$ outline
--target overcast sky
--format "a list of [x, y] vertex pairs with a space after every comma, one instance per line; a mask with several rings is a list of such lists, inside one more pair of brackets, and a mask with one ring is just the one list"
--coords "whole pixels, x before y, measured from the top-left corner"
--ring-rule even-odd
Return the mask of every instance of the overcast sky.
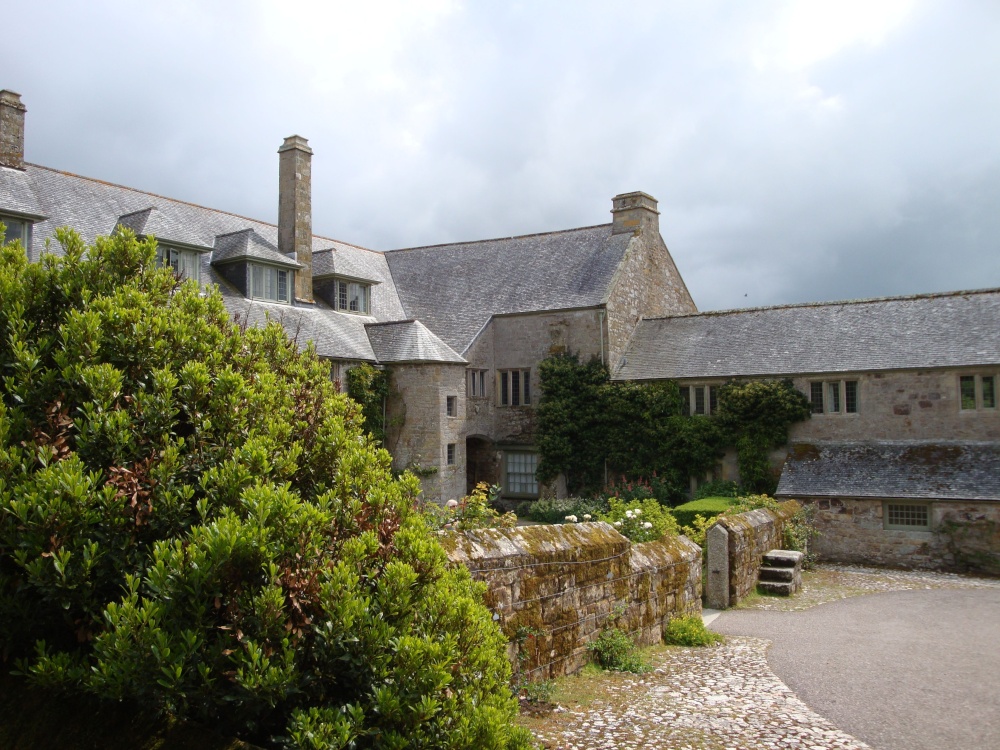
[[27, 107], [26, 160], [273, 222], [277, 213], [278, 147], [287, 134], [303, 134], [313, 147], [313, 231], [378, 250], [547, 231], [609, 222], [612, 195], [640, 189], [659, 199], [661, 232], [701, 310], [1000, 286], [1000, 1], [840, 0], [833, 2], [653, 2], [396, 0], [353, 2], [191, 2], [2, 0], [5, 31], [0, 51], [0, 87], [19, 91]]

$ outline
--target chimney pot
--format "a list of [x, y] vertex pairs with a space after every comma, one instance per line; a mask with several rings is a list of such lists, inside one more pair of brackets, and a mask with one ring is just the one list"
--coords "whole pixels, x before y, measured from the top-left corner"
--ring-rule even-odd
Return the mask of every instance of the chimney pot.
[[616, 195], [613, 199], [612, 215], [613, 217], [612, 234], [632, 233], [637, 234], [659, 234], [657, 202], [650, 194], [639, 191]]
[[8, 167], [20, 170], [25, 170], [24, 155], [24, 124], [26, 108], [21, 101], [20, 94], [7, 90], [0, 90], [0, 166]]
[[279, 151], [279, 200], [278, 243], [279, 251], [288, 255], [294, 254], [295, 259], [304, 266], [295, 272], [295, 298], [301, 301], [313, 303], [312, 275], [311, 177], [311, 159], [313, 152], [305, 138], [297, 135], [286, 137]]

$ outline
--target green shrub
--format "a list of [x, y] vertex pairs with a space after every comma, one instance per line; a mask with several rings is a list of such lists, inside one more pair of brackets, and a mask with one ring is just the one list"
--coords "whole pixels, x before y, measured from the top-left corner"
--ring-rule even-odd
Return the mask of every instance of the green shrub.
[[669, 510], [665, 508], [655, 499], [625, 502], [618, 498], [613, 497], [608, 500], [609, 506], [608, 512], [599, 514], [598, 519], [610, 523], [622, 534], [634, 542], [643, 542], [656, 540], [668, 536], [676, 536], [679, 531], [676, 521]]
[[671, 512], [680, 526], [693, 526], [696, 516], [701, 516], [712, 520], [717, 516], [728, 511], [736, 499], [729, 497], [707, 497], [688, 502], [673, 508]]
[[722, 636], [707, 629], [704, 624], [702, 617], [699, 614], [670, 620], [664, 634], [666, 644], [691, 647], [709, 646], [724, 641]]
[[565, 523], [567, 516], [576, 516], [579, 521], [584, 521], [584, 517], [588, 515], [595, 518], [607, 509], [606, 502], [598, 498], [587, 498], [571, 497], [562, 499], [544, 498], [527, 504], [521, 504], [518, 508], [518, 516], [542, 523]]
[[707, 541], [707, 532], [715, 522], [715, 516], [707, 517], [699, 514], [695, 516], [691, 525], [681, 526], [680, 533], [703, 548], [704, 554]]
[[630, 672], [639, 674], [649, 671], [649, 665], [643, 657], [631, 636], [616, 626], [611, 626], [603, 629], [596, 640], [586, 647], [592, 653], [598, 665], [607, 670], [625, 672]]
[[694, 493], [693, 499], [697, 500], [706, 498], [719, 497], [736, 498], [739, 494], [739, 486], [737, 482], [728, 480], [714, 480], [700, 485]]
[[616, 497], [627, 502], [635, 500], [656, 499], [665, 505], [670, 505], [672, 501], [684, 495], [675, 480], [659, 476], [655, 474], [648, 480], [641, 478], [634, 480], [628, 480], [623, 477], [616, 483], [611, 484], [601, 495], [605, 500], [611, 497]]
[[511, 725], [518, 707], [509, 690], [505, 640], [481, 602], [484, 589], [461, 568], [449, 568], [443, 550], [413, 507], [419, 484], [414, 477], [394, 478], [389, 456], [362, 433], [359, 407], [333, 390], [328, 366], [310, 350], [301, 353], [277, 324], [243, 330], [232, 322], [218, 291], [204, 291], [155, 266], [155, 242], [138, 242], [130, 234], [100, 239], [87, 249], [76, 234], [59, 232], [65, 255], [29, 265], [18, 243], [0, 248], [0, 584], [0, 650], [40, 686], [76, 690], [197, 720], [259, 744], [305, 748], [528, 747], [529, 735]]
[[481, 481], [471, 494], [457, 501], [451, 500], [443, 506], [433, 502], [423, 502], [419, 505], [428, 525], [433, 529], [453, 529], [464, 530], [486, 528], [512, 528], [516, 526], [517, 516], [511, 512], [502, 514], [493, 507], [502, 490], [498, 485], [490, 486]]

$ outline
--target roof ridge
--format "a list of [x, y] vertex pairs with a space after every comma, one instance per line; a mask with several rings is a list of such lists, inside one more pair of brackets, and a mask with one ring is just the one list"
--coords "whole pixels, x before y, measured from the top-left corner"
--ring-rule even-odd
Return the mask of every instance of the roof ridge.
[[444, 243], [429, 245], [400, 248], [382, 251], [383, 255], [409, 251], [434, 249], [455, 246], [480, 244], [555, 235], [573, 232], [612, 226], [611, 222], [607, 223], [580, 227], [510, 236], [476, 240]]
[[752, 312], [787, 309], [812, 308], [870, 304], [887, 302], [928, 299], [997, 293], [1000, 293], [1000, 286], [979, 289], [921, 293], [893, 296], [828, 301], [822, 302], [787, 303], [777, 305], [702, 311], [644, 318], [646, 321], [730, 315]]
[[[77, 174], [69, 171], [56, 169], [42, 165], [25, 162], [27, 166], [74, 178], [108, 186], [199, 209], [229, 216], [278, 229], [278, 224], [250, 217], [234, 212], [210, 207], [200, 204], [175, 198], [109, 181]], [[312, 238], [336, 243], [375, 254], [383, 254], [379, 251], [375, 250], [331, 237], [313, 233]], [[151, 206], [144, 209], [139, 209], [130, 213], [135, 213], [157, 207]]]

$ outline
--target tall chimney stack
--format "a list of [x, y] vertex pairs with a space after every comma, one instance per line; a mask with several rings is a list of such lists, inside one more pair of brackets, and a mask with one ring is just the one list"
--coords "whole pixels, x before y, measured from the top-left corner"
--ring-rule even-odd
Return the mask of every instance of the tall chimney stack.
[[20, 94], [7, 90], [0, 90], [0, 165], [20, 170], [25, 170], [24, 157], [24, 124], [26, 108], [21, 102]]
[[630, 233], [649, 234], [658, 234], [659, 230], [657, 203], [656, 199], [643, 192], [638, 191], [616, 195], [613, 200], [612, 216], [613, 216], [612, 234]]
[[295, 299], [306, 302], [313, 303], [312, 274], [311, 180], [311, 158], [313, 153], [306, 139], [296, 134], [286, 138], [279, 150], [279, 198], [278, 243], [279, 251], [285, 254], [294, 254], [296, 260], [304, 266], [295, 273]]

